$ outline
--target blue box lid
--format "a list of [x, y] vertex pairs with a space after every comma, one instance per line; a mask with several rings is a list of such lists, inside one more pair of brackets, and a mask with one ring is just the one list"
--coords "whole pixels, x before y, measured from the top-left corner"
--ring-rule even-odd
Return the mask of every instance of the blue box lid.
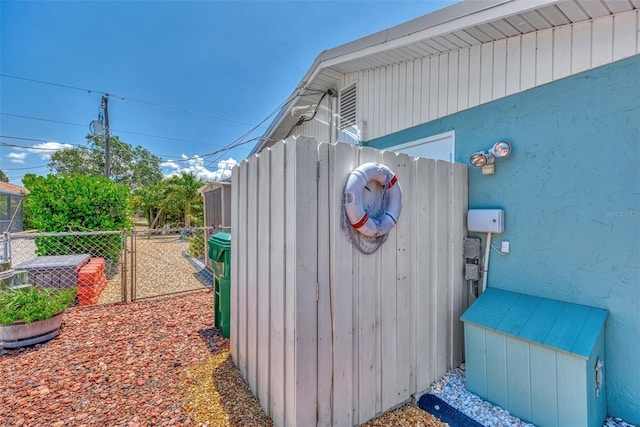
[[461, 317], [462, 321], [490, 329], [525, 340], [573, 354], [588, 359], [605, 323], [608, 311], [604, 309], [511, 292], [489, 287], [465, 312]]

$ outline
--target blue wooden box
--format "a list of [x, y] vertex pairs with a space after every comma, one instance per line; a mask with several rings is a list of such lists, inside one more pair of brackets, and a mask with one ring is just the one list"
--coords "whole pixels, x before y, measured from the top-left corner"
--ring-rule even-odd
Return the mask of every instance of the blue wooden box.
[[608, 311], [603, 309], [542, 298], [492, 288], [488, 288], [460, 318], [464, 322], [467, 389], [485, 399], [506, 409], [516, 416], [540, 427], [553, 426], [565, 427], [570, 426], [601, 427], [607, 414], [604, 374], [605, 363], [604, 326]]

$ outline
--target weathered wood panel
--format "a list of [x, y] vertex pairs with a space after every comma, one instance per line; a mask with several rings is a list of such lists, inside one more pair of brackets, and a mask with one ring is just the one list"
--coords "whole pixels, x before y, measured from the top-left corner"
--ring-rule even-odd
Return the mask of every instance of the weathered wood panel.
[[281, 231], [286, 229], [287, 218], [285, 190], [286, 182], [285, 172], [286, 158], [283, 144], [279, 144], [271, 149], [271, 190], [270, 194], [271, 208], [268, 215], [270, 227], [268, 235], [270, 256], [269, 271], [269, 284], [270, 290], [269, 303], [271, 307], [268, 327], [271, 332], [271, 341], [269, 365], [269, 402], [261, 401], [263, 406], [269, 409], [269, 414], [276, 425], [284, 425], [285, 389], [285, 366], [286, 362], [285, 343], [285, 312], [274, 308], [285, 307], [285, 264], [279, 260], [285, 251], [285, 234]]
[[[270, 346], [271, 342], [270, 313], [271, 304], [256, 303], [256, 311], [257, 318], [256, 336], [257, 344], [257, 369], [256, 395], [261, 402], [270, 402], [269, 394], [270, 390], [269, 383]], [[270, 178], [272, 171], [270, 162], [271, 158], [271, 151], [264, 151], [258, 158], [258, 212], [271, 211], [271, 200], [277, 203], [271, 196]], [[270, 230], [270, 217], [266, 215], [257, 215], [257, 226], [259, 231], [257, 235], [257, 245], [258, 251], [264, 251], [269, 248], [271, 235]], [[268, 277], [272, 256], [277, 256], [275, 252], [268, 251], [257, 258], [257, 284], [263, 277]], [[257, 301], [268, 301], [271, 293], [271, 281], [267, 281], [257, 287]]]
[[[410, 398], [412, 394], [426, 389], [433, 381], [463, 361], [462, 323], [458, 320], [467, 305], [461, 261], [467, 198], [467, 166], [342, 144], [318, 144], [310, 138], [293, 138], [275, 145], [238, 166], [233, 173], [233, 223], [234, 227], [232, 293], [232, 357], [275, 425], [358, 425]], [[351, 243], [344, 229], [343, 194], [347, 175], [360, 164], [371, 161], [384, 163], [396, 173], [403, 190], [403, 209], [399, 222], [380, 249], [372, 255], [363, 255]]]

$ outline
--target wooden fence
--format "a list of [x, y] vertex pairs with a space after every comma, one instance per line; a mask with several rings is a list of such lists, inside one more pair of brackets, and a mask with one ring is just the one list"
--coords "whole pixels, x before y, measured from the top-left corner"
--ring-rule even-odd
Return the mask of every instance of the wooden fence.
[[[276, 426], [358, 425], [403, 402], [463, 361], [463, 326], [459, 318], [467, 306], [467, 290], [463, 275], [462, 241], [466, 233], [467, 194], [467, 166], [342, 144], [317, 144], [312, 138], [298, 137], [277, 144], [235, 167], [232, 178], [231, 350], [234, 361]], [[390, 233], [386, 242], [373, 255], [364, 255], [354, 248], [342, 226], [343, 194], [348, 174], [360, 164], [372, 161], [383, 163], [396, 173], [403, 190], [403, 209], [397, 225]]]

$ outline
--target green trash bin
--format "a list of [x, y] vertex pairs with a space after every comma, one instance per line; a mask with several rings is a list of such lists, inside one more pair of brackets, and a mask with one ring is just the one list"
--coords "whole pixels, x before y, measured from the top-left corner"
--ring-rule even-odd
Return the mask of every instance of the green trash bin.
[[215, 326], [220, 329], [224, 337], [230, 338], [230, 274], [231, 240], [231, 234], [220, 232], [211, 236], [208, 240], [208, 255], [211, 261], [214, 275], [214, 312]]

